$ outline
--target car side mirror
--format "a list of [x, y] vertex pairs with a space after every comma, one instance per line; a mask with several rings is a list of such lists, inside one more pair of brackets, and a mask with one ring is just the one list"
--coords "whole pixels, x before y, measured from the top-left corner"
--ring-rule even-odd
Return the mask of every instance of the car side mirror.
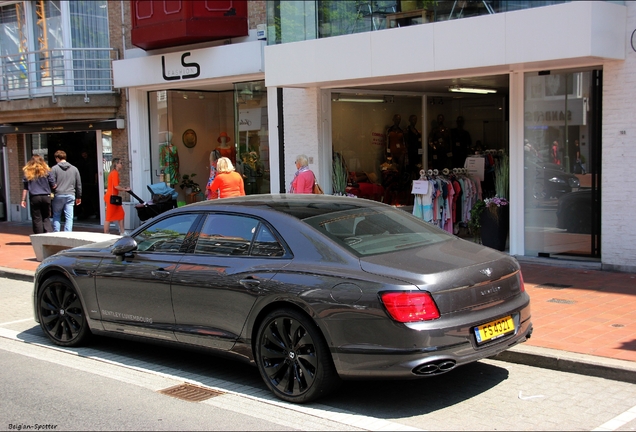
[[115, 242], [111, 250], [112, 254], [120, 257], [124, 255], [137, 249], [137, 243], [132, 237], [128, 236], [124, 236]]

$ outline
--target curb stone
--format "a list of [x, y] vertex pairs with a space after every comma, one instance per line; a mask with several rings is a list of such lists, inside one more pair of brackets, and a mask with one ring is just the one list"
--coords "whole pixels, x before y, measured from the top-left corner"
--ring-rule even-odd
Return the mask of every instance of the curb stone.
[[15, 269], [11, 268], [3, 267], [0, 266], [0, 277], [17, 280], [29, 282], [33, 282], [34, 280], [35, 272], [26, 270]]
[[636, 383], [636, 363], [628, 361], [587, 355], [552, 349], [525, 345], [517, 345], [491, 358], [497, 360], [558, 371], [602, 378], [630, 383]]

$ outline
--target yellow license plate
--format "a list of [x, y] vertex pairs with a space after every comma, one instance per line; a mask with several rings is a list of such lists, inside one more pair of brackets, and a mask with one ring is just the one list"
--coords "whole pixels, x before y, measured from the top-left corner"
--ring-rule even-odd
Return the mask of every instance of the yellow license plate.
[[511, 316], [509, 316], [478, 326], [474, 329], [478, 345], [502, 337], [515, 331], [514, 322]]

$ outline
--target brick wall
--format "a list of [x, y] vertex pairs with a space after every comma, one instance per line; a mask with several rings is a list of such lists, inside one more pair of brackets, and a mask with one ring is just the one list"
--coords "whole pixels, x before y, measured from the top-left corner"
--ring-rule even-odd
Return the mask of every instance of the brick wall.
[[633, 222], [636, 211], [636, 200], [632, 196], [636, 190], [636, 110], [634, 106], [636, 99], [636, 53], [632, 48], [630, 41], [631, 35], [636, 28], [636, 2], [625, 2], [627, 9], [626, 60], [604, 64], [603, 73], [602, 180], [602, 214], [601, 253], [603, 266], [619, 270], [636, 271], [636, 229]]
[[[125, 34], [125, 49], [133, 48], [131, 41], [131, 18], [130, 1], [124, 1], [122, 2], [107, 2], [108, 12], [109, 38], [110, 36], [111, 47], [119, 49], [120, 60], [123, 58], [122, 42], [122, 30]], [[124, 20], [124, 24], [122, 29], [122, 7], [123, 8]]]
[[[108, 3], [109, 33], [111, 47], [118, 49], [120, 56], [122, 60], [125, 49], [133, 48], [130, 37], [131, 21], [130, 1]], [[128, 129], [112, 130], [112, 147], [113, 157], [120, 157], [125, 166], [120, 173], [120, 183], [125, 186], [130, 186], [130, 159], [129, 148]], [[127, 94], [125, 89], [120, 89], [121, 103], [117, 110], [116, 117], [119, 118], [127, 119]], [[127, 194], [123, 194], [124, 201], [128, 201], [132, 198]], [[125, 43], [122, 39], [122, 29], [125, 33]], [[122, 12], [123, 11], [124, 24], [122, 27]]]
[[258, 24], [266, 24], [266, 1], [262, 0], [256, 1], [248, 1], [248, 29], [256, 29]]
[[296, 155], [305, 154], [310, 160], [309, 168], [318, 175], [320, 167], [319, 150], [320, 123], [318, 117], [320, 100], [319, 99], [320, 91], [315, 88], [301, 89], [285, 88], [283, 94], [284, 130], [285, 158], [285, 187], [288, 191], [296, 171], [295, 164]]

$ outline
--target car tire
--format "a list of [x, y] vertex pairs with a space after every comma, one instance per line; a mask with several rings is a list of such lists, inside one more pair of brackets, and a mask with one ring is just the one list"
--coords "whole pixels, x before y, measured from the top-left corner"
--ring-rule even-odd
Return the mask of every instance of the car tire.
[[328, 347], [321, 333], [315, 323], [301, 312], [286, 308], [276, 310], [268, 314], [261, 323], [257, 333], [256, 346], [256, 361], [260, 373], [269, 389], [279, 398], [292, 403], [306, 403], [326, 395], [335, 389], [340, 382]]
[[38, 292], [37, 303], [37, 312], [41, 327], [49, 339], [56, 345], [67, 347], [79, 346], [87, 342], [91, 335], [85, 312], [78, 294], [75, 288], [66, 278], [55, 276], [45, 281]]

